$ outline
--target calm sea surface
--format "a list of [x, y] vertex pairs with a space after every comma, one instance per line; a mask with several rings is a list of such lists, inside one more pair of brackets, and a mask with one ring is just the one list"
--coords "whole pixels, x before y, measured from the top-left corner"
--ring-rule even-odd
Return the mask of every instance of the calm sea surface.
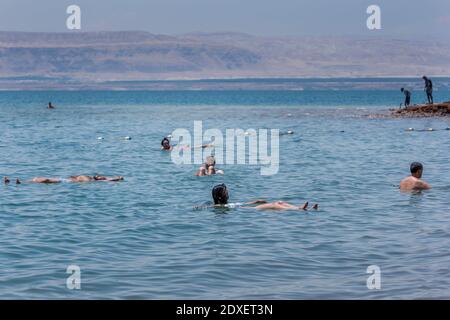
[[[381, 112], [392, 106], [398, 106], [402, 98], [398, 91], [337, 91], [107, 92], [88, 91], [84, 92], [0, 92], [0, 175], [26, 180], [37, 176], [60, 177], [81, 174], [124, 175], [126, 181], [119, 183], [0, 185], [0, 299], [41, 299], [92, 298], [145, 299], [198, 299], [419, 298], [450, 298], [450, 135], [448, 119], [369, 119], [363, 115]], [[194, 120], [203, 120], [203, 129], [252, 128], [274, 128], [282, 131], [293, 130], [296, 134], [280, 136], [280, 171], [274, 176], [260, 176], [260, 166], [222, 165], [224, 176], [194, 177], [198, 165], [179, 166], [172, 163], [170, 154], [159, 151], [161, 138], [177, 128], [193, 129]], [[231, 202], [242, 202], [262, 198], [301, 204], [305, 201], [320, 203], [318, 212], [261, 212], [253, 209], [193, 210], [194, 206], [211, 202], [211, 187], [224, 182], [229, 188]], [[435, 189], [419, 194], [401, 194], [397, 186], [408, 171], [410, 161], [421, 161], [425, 167], [424, 177]], [[81, 290], [66, 289], [66, 269], [70, 264], [81, 267]], [[374, 264], [381, 268], [381, 290], [368, 290], [366, 268]], [[450, 91], [438, 91], [435, 100], [450, 100]], [[46, 110], [47, 101], [51, 101], [58, 109]], [[411, 127], [418, 129], [412, 133], [404, 130]], [[434, 127], [434, 132], [418, 131]]]

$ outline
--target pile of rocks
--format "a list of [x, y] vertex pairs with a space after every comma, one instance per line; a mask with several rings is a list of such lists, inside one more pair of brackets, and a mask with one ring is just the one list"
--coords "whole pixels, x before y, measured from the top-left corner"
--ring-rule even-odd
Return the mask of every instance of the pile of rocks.
[[450, 102], [443, 102], [445, 103], [440, 103], [420, 105], [408, 106], [410, 107], [395, 110], [391, 110], [392, 116], [397, 117], [450, 117]]

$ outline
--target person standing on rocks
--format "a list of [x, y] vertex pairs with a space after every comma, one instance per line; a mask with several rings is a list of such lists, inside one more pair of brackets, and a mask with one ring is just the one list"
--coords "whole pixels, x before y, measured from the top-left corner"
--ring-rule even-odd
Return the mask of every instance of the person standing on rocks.
[[429, 104], [433, 104], [433, 85], [431, 80], [425, 76], [423, 76], [423, 80], [425, 81], [425, 91], [427, 95], [428, 102]]
[[401, 92], [404, 93], [405, 97], [405, 103], [404, 101], [405, 108], [409, 106], [410, 105], [411, 97], [411, 93], [410, 91], [403, 88], [401, 88]]

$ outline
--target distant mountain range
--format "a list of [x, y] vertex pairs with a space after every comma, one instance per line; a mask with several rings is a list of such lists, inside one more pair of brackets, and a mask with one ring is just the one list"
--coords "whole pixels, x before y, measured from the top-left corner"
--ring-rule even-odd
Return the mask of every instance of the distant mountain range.
[[417, 41], [397, 39], [350, 37], [329, 38], [325, 37], [260, 37], [236, 33], [187, 34], [180, 36], [155, 35], [147, 32], [92, 32], [42, 33], [0, 32], [0, 79], [14, 81], [43, 81], [51, 79], [62, 81], [96, 82], [111, 81], [183, 79], [299, 77], [368, 77], [440, 75], [445, 76], [450, 75], [450, 44], [436, 41]]

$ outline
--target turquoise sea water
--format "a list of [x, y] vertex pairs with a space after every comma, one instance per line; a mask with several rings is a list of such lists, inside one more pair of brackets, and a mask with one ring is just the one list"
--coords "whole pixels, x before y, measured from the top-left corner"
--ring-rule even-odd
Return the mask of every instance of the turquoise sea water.
[[[79, 174], [124, 175], [126, 181], [119, 183], [37, 185], [29, 184], [0, 186], [0, 299], [39, 299], [93, 298], [146, 299], [170, 298], [200, 299], [417, 298], [450, 298], [450, 169], [449, 165], [450, 131], [406, 132], [408, 127], [444, 129], [450, 126], [449, 119], [367, 119], [366, 114], [384, 112], [389, 106], [398, 106], [402, 96], [396, 91], [325, 91], [109, 92], [88, 91], [84, 92], [0, 92], [0, 175], [26, 180], [37, 176], [62, 177]], [[282, 131], [293, 130], [296, 134], [280, 136], [280, 171], [274, 176], [261, 176], [258, 166], [223, 165], [224, 176], [194, 177], [198, 165], [177, 166], [171, 162], [170, 154], [159, 151], [161, 138], [177, 128], [193, 129], [193, 120], [203, 120], [203, 129], [252, 128], [274, 128]], [[193, 206], [211, 202], [211, 188], [217, 183], [227, 183], [231, 203], [263, 198], [301, 204], [306, 200], [320, 203], [318, 212], [261, 212], [251, 209], [193, 210]], [[408, 172], [410, 161], [422, 161], [425, 167], [424, 178], [435, 187], [418, 195], [400, 193], [396, 185]], [[77, 264], [81, 269], [81, 290], [66, 289], [66, 267]], [[377, 264], [381, 269], [381, 290], [368, 290], [366, 268]], [[450, 100], [450, 92], [438, 91], [436, 100]], [[58, 109], [46, 110], [47, 101], [51, 101]]]

